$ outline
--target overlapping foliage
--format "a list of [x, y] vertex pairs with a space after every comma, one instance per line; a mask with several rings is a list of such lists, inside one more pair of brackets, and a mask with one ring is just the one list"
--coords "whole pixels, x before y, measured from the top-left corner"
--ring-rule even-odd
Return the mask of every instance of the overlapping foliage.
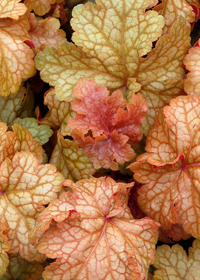
[[[140, 0], [23, 0], [0, 0], [0, 221], [0, 279], [42, 280], [75, 279], [83, 280], [92, 279], [103, 280], [126, 279], [199, 279], [200, 247], [200, 182], [200, 46], [198, 24], [200, 4], [198, 0]], [[166, 245], [155, 247], [158, 240], [170, 244], [191, 238], [195, 239], [188, 255], [178, 243], [170, 247]], [[195, 43], [191, 47], [190, 35]]]

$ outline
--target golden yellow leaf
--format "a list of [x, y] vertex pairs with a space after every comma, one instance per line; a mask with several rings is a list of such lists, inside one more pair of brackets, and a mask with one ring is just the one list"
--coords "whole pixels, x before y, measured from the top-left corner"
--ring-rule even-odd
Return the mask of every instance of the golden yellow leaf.
[[62, 101], [58, 100], [55, 94], [55, 91], [56, 90], [52, 89], [45, 93], [44, 100], [44, 104], [48, 106], [49, 110], [47, 114], [43, 119], [39, 119], [39, 123], [41, 124], [45, 124], [49, 125], [52, 129], [59, 130], [58, 133], [64, 136], [67, 135], [71, 135], [71, 130], [67, 125], [70, 119], [75, 116], [75, 112], [72, 110], [70, 102]]
[[35, 280], [39, 278], [42, 274], [43, 270], [43, 266], [39, 263], [35, 261], [31, 262], [29, 262], [25, 259], [24, 259], [18, 254], [9, 254], [9, 265], [5, 274], [1, 276], [0, 275], [0, 280], [11, 280], [15, 279], [20, 280]]
[[[156, 41], [161, 34], [164, 23], [163, 17], [158, 15], [155, 11], [144, 11], [151, 2], [144, 0], [139, 2], [123, 0], [117, 1], [111, 1], [99, 0], [96, 5], [91, 3], [76, 6], [73, 11], [73, 18], [71, 21], [72, 26], [75, 31], [72, 38], [78, 47], [69, 42], [64, 42], [57, 48], [45, 48], [44, 53], [39, 53], [36, 58], [36, 66], [41, 72], [42, 79], [55, 87], [55, 92], [59, 99], [70, 101], [73, 98], [72, 91], [77, 81], [81, 77], [93, 78], [100, 85], [105, 85], [111, 92], [119, 88], [123, 93], [125, 98], [130, 102], [135, 92], [139, 90], [147, 102], [148, 110], [146, 120], [143, 125], [143, 132], [147, 134], [154, 121], [156, 116], [163, 106], [167, 105], [170, 99], [179, 95], [183, 92], [183, 79], [184, 73], [182, 60], [189, 47], [190, 37], [190, 25], [181, 17], [173, 26], [170, 34], [161, 37], [158, 41], [154, 49], [152, 51], [152, 41]], [[147, 58], [143, 57], [148, 53]]]
[[[4, 230], [5, 232], [6, 227], [2, 219], [1, 218], [0, 225], [0, 275], [4, 274], [9, 263], [8, 255], [5, 253], [10, 250], [10, 245], [6, 236], [3, 232]], [[1, 275], [0, 278], [1, 280]]]
[[[21, 16], [18, 21], [10, 19], [0, 19], [0, 60], [4, 62], [0, 66], [0, 96], [7, 96], [11, 93], [15, 93], [18, 91], [21, 84], [23, 80], [25, 80], [34, 75], [35, 71], [35, 67], [33, 58], [35, 53], [22, 41], [30, 40], [30, 36], [28, 34], [29, 25], [28, 20], [26, 16]], [[0, 8], [0, 15], [1, 13], [1, 6]], [[6, 1], [8, 4], [9, 0]]]
[[88, 159], [88, 156], [84, 153], [83, 149], [78, 146], [75, 142], [67, 139], [64, 139], [63, 136], [58, 133], [58, 142], [55, 147], [50, 160], [50, 163], [56, 166], [57, 170], [62, 173], [62, 174], [66, 179], [70, 179], [73, 181], [77, 181], [83, 179], [89, 178], [94, 174], [96, 170], [93, 166], [92, 162]]
[[170, 280], [174, 279], [179, 280], [185, 279], [186, 280], [196, 280], [200, 279], [200, 269], [199, 271], [200, 261], [199, 257], [200, 251], [200, 241], [196, 239], [193, 243], [193, 247], [189, 248], [189, 254], [188, 258], [186, 253], [180, 245], [175, 245], [170, 248], [169, 246], [165, 245], [159, 246], [156, 251], [156, 257], [154, 265], [157, 269], [153, 278], [155, 280]]

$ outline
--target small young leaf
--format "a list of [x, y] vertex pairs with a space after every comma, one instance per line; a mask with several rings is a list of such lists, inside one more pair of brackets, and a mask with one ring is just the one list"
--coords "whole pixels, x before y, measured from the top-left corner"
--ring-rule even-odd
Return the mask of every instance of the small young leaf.
[[[109, 92], [105, 86], [98, 86], [95, 81], [85, 78], [81, 78], [77, 83], [73, 92], [76, 97], [75, 99], [71, 101], [72, 109], [77, 112], [75, 118], [69, 120], [68, 126], [73, 129], [72, 135], [76, 143], [82, 147], [93, 163], [95, 168], [101, 168], [99, 167], [110, 168], [117, 171], [118, 167], [118, 163], [122, 164], [126, 161], [130, 161], [135, 155], [135, 154], [130, 145], [136, 145], [142, 138], [142, 134], [140, 131], [141, 126], [147, 111], [146, 101], [144, 99], [141, 94], [135, 96], [130, 104], [126, 107], [126, 102], [123, 98], [122, 93], [118, 90], [114, 92], [109, 97]], [[88, 132], [92, 132], [92, 137], [88, 136], [84, 137]]]

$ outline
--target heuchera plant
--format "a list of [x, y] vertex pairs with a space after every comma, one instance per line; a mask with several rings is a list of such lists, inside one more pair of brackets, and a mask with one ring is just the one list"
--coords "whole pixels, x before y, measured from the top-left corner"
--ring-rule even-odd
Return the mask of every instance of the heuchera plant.
[[[0, 233], [0, 280], [18, 279], [23, 280], [90, 280], [145, 280], [200, 279], [200, 126], [200, 63], [199, 0], [58, 0], [0, 0]], [[191, 245], [186, 254], [187, 240]]]

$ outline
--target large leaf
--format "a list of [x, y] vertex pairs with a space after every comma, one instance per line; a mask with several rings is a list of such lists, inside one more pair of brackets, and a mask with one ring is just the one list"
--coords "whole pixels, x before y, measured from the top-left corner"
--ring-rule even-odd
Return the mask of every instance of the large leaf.
[[[156, 47], [152, 50], [152, 41], [156, 41], [161, 34], [164, 23], [163, 17], [158, 15], [155, 11], [145, 11], [151, 1], [146, 0], [139, 1], [130, 0], [111, 1], [98, 0], [96, 5], [89, 3], [85, 5], [77, 5], [73, 11], [73, 18], [71, 21], [72, 26], [75, 31], [72, 38], [76, 44], [82, 48], [77, 48], [73, 44], [66, 42], [62, 43], [57, 49], [53, 48], [47, 48], [36, 57], [36, 66], [41, 72], [42, 79], [54, 86], [56, 94], [60, 99], [64, 99], [69, 101], [73, 98], [72, 91], [78, 79], [83, 76], [94, 79], [100, 85], [105, 85], [111, 91], [118, 89], [122, 90], [127, 100], [131, 100], [134, 92], [140, 91], [147, 102], [148, 110], [145, 124], [143, 126], [146, 134], [148, 133], [149, 127], [153, 125], [155, 117], [163, 106], [167, 105], [171, 98], [178, 96], [182, 91], [182, 79], [184, 75], [182, 60], [188, 49], [190, 40], [190, 26], [182, 17], [174, 24], [169, 35], [163, 36], [157, 42]], [[146, 58], [141, 57], [149, 53]]]
[[40, 261], [45, 259], [45, 256], [38, 253], [34, 246], [31, 245], [28, 239], [28, 232], [35, 226], [37, 217], [45, 207], [41, 205], [49, 204], [48, 203], [57, 197], [57, 192], [62, 191], [62, 182], [64, 179], [60, 173], [56, 172], [56, 168], [52, 165], [38, 165], [37, 159], [29, 152], [22, 152], [16, 154], [11, 162], [8, 158], [0, 165], [0, 190], [1, 194], [0, 199], [0, 216], [5, 220], [7, 237], [10, 244], [10, 253], [14, 253], [19, 252], [22, 257], [30, 261], [35, 260]]
[[[44, 218], [48, 212], [48, 219], [52, 218], [60, 222], [51, 224], [50, 228], [46, 230], [37, 245], [38, 250], [51, 258], [58, 258], [57, 261], [45, 269], [43, 276], [45, 280], [57, 277], [65, 279], [122, 279], [144, 279], [148, 270], [149, 264], [153, 262], [154, 256], [154, 247], [157, 240], [157, 234], [158, 224], [148, 218], [138, 220], [134, 220], [127, 205], [128, 196], [127, 189], [133, 184], [127, 184], [117, 183], [109, 178], [92, 178], [90, 179], [82, 180], [75, 184], [68, 180], [65, 181], [64, 185], [73, 188], [73, 194], [62, 193], [59, 201], [51, 203], [49, 211], [45, 208]], [[39, 225], [43, 224], [42, 213]], [[69, 217], [62, 221], [68, 214]]]
[[164, 107], [164, 115], [160, 114], [157, 119], [154, 126], [147, 139], [147, 145], [146, 149], [148, 153], [142, 155], [137, 158], [137, 163], [131, 164], [131, 170], [135, 173], [134, 178], [145, 185], [138, 191], [139, 195], [138, 201], [141, 208], [148, 216], [157, 221], [162, 225], [163, 229], [170, 229], [172, 223], [178, 223], [182, 224], [185, 231], [195, 237], [200, 237], [200, 231], [199, 227], [200, 219], [200, 210], [199, 206], [200, 194], [199, 173], [200, 175], [200, 158], [199, 154], [200, 148], [199, 144], [200, 138], [199, 128], [200, 126], [200, 97], [196, 96], [181, 96], [171, 101], [170, 106]]
[[[146, 101], [144, 99], [141, 94], [137, 94], [126, 108], [126, 102], [123, 98], [122, 93], [118, 90], [114, 92], [109, 97], [109, 92], [105, 86], [98, 86], [95, 81], [83, 78], [77, 82], [73, 92], [76, 97], [75, 99], [71, 101], [72, 109], [77, 112], [77, 113], [74, 119], [70, 119], [68, 126], [73, 129], [72, 134], [76, 143], [80, 145], [93, 163], [95, 168], [106, 167], [114, 170], [118, 169], [118, 163], [122, 164], [126, 161], [130, 161], [135, 155], [134, 151], [131, 148], [130, 144], [135, 145], [142, 139], [142, 134], [140, 131], [141, 126], [147, 111]], [[88, 132], [91, 132], [91, 136], [87, 136]], [[83, 137], [85, 133], [87, 137]]]
[[193, 243], [193, 247], [189, 248], [189, 254], [188, 258], [186, 253], [180, 245], [175, 245], [170, 248], [169, 246], [165, 245], [158, 247], [156, 251], [156, 257], [154, 265], [157, 269], [153, 278], [155, 280], [168, 280], [175, 279], [179, 280], [186, 279], [191, 279], [198, 280], [200, 277], [200, 269], [199, 271], [200, 261], [199, 257], [200, 251], [200, 241], [196, 239]]

